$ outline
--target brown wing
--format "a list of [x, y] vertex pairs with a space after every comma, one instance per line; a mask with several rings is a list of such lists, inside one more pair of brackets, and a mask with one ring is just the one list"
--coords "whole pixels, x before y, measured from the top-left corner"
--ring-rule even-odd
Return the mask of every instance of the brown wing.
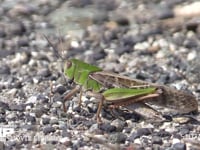
[[191, 94], [187, 93], [183, 91], [181, 91], [165, 86], [160, 86], [159, 89], [161, 92], [160, 96], [155, 98], [154, 99], [154, 100], [149, 101], [146, 103], [151, 103], [157, 105], [165, 107], [172, 109], [173, 109], [173, 112], [178, 112], [176, 113], [182, 114], [191, 112], [196, 111], [197, 113], [198, 109], [198, 103], [195, 97]]
[[95, 80], [100, 83], [104, 86], [108, 88], [114, 87], [118, 87], [123, 88], [121, 87], [130, 88], [135, 88], [139, 87], [137, 88], [147, 87], [152, 85], [154, 85], [147, 82], [142, 81], [137, 79], [133, 79], [128, 77], [113, 73], [104, 71], [100, 71], [102, 72], [96, 72], [89, 75], [89, 77]]
[[137, 79], [133, 79], [128, 77], [119, 75], [114, 73], [103, 71], [99, 72], [96, 72], [89, 75], [89, 77], [95, 80], [104, 86], [108, 88], [115, 87], [135, 88], [139, 88], [143, 87], [144, 88], [149, 86], [153, 86], [157, 88], [157, 93], [161, 94], [160, 95], [160, 96], [154, 98], [150, 98], [147, 100], [145, 100], [145, 103], [153, 104], [156, 105], [173, 109], [175, 111], [181, 114], [190, 112], [194, 111], [198, 111], [198, 104], [196, 98], [192, 95], [182, 91], [179, 91], [175, 89], [162, 85], [155, 84], [142, 81]]

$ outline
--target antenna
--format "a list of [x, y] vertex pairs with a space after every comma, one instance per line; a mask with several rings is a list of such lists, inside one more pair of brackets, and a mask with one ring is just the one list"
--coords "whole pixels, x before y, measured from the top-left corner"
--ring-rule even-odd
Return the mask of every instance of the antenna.
[[46, 40], [47, 40], [48, 44], [52, 47], [54, 52], [56, 55], [56, 57], [61, 58], [62, 61], [64, 61], [63, 57], [61, 56], [53, 43], [48, 39], [46, 35], [43, 35]]

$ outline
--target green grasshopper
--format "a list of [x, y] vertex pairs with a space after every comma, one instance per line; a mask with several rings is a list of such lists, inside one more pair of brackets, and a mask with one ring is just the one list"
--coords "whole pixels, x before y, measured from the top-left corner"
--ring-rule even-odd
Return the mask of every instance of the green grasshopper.
[[[100, 114], [103, 104], [106, 103], [113, 107], [117, 107], [122, 106], [134, 111], [139, 114], [143, 116], [156, 117], [160, 118], [160, 113], [154, 109], [149, 105], [152, 104], [162, 106], [174, 109], [179, 113], [188, 113], [194, 111], [198, 111], [198, 105], [196, 100], [194, 96], [181, 91], [175, 90], [163, 85], [159, 85], [142, 81], [141, 80], [133, 79], [113, 73], [104, 71], [100, 68], [96, 66], [86, 63], [77, 59], [71, 59], [66, 61], [64, 73], [70, 80], [75, 82], [78, 85], [72, 90], [64, 97], [63, 106], [65, 112], [67, 111], [65, 104], [74, 94], [80, 91], [80, 95], [79, 104], [81, 104], [81, 97], [83, 89], [86, 91], [90, 91], [88, 94], [100, 100], [96, 116], [98, 122], [101, 122]], [[58, 56], [62, 58], [58, 53], [51, 42], [46, 38], [48, 42]]]

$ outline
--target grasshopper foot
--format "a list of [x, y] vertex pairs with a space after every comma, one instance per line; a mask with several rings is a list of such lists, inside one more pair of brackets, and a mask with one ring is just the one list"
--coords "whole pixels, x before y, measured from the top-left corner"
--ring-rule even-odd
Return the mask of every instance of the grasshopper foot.
[[102, 117], [98, 116], [96, 118], [98, 124], [101, 124], [102, 122], [101, 118]]

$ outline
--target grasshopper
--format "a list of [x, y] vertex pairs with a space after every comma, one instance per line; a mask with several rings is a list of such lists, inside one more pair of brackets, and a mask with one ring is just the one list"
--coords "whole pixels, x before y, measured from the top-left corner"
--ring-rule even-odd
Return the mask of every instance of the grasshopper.
[[[67, 111], [65, 104], [75, 93], [80, 92], [79, 105], [81, 104], [81, 100], [82, 90], [89, 91], [88, 94], [100, 100], [96, 116], [97, 118], [97, 122], [101, 122], [100, 114], [103, 104], [106, 103], [113, 107], [117, 107], [122, 106], [134, 111], [139, 114], [143, 116], [147, 116], [161, 118], [159, 113], [149, 105], [152, 104], [167, 107], [173, 109], [179, 113], [188, 113], [194, 111], [198, 111], [198, 106], [196, 98], [194, 96], [181, 91], [175, 90], [163, 85], [159, 85], [142, 81], [117, 74], [111, 72], [107, 72], [98, 67], [84, 62], [77, 59], [70, 59], [66, 61], [64, 73], [69, 79], [77, 84], [64, 98], [63, 103], [63, 108], [65, 112]], [[50, 45], [58, 56], [62, 59], [58, 52], [50, 41], [45, 37]]]

